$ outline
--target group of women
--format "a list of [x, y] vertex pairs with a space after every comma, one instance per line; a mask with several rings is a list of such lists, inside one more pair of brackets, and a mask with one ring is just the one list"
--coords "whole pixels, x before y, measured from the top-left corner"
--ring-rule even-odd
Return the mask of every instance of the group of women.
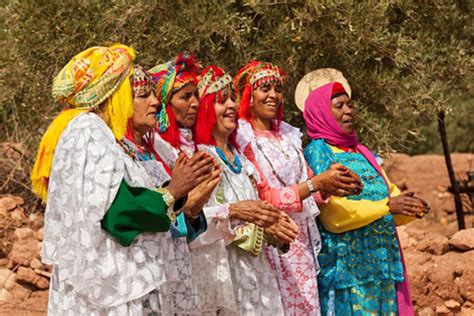
[[45, 228], [42, 256], [44, 262], [53, 266], [48, 310], [51, 315], [406, 315], [413, 314], [401, 251], [394, 223], [403, 223], [422, 215], [430, 209], [423, 200], [410, 194], [402, 194], [391, 184], [380, 166], [380, 159], [358, 141], [355, 129], [355, 111], [351, 103], [350, 88], [344, 78], [325, 77], [324, 83], [308, 88], [302, 107], [308, 134], [312, 141], [303, 152], [300, 130], [283, 121], [285, 73], [270, 62], [250, 61], [233, 77], [215, 64], [203, 69], [191, 54], [181, 53], [170, 61], [147, 70], [133, 63], [136, 52], [123, 44], [108, 47], [92, 47], [76, 55], [53, 80], [53, 97], [67, 106], [52, 122], [41, 141], [32, 174], [33, 189], [46, 201]]

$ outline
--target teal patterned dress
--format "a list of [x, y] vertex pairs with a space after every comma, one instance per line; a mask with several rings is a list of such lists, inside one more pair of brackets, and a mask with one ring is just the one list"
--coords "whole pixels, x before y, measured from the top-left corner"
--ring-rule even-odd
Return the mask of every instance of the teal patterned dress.
[[[397, 300], [396, 283], [404, 280], [403, 269], [395, 227], [392, 215], [387, 215], [361, 228], [339, 234], [331, 233], [318, 221], [322, 242], [322, 249], [318, 257], [321, 268], [318, 278], [320, 299], [322, 315], [336, 315], [340, 316], [361, 315], [397, 315]], [[327, 170], [332, 163], [339, 163], [349, 168], [359, 175], [363, 183], [363, 190], [361, 194], [347, 197], [351, 201], [363, 200], [378, 201], [388, 197], [388, 189], [383, 179], [365, 158], [362, 154], [342, 151], [333, 151], [329, 145], [322, 139], [312, 141], [305, 151], [305, 158], [315, 174], [319, 174]]]

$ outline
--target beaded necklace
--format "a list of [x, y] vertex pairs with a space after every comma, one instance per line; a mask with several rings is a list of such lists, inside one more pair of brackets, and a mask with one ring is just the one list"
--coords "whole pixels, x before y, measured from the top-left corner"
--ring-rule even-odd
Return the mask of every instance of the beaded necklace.
[[[238, 174], [241, 172], [242, 166], [239, 156], [234, 153], [234, 161], [232, 162], [230, 161], [220, 147], [216, 146], [215, 147], [216, 151], [219, 157], [229, 168], [233, 173]], [[232, 148], [229, 144], [229, 149], [233, 152]]]

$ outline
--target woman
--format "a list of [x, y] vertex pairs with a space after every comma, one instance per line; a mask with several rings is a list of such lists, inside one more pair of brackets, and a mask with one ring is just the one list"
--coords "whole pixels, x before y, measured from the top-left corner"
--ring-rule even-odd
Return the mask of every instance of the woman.
[[[329, 202], [322, 207], [319, 225], [323, 245], [319, 258], [321, 269], [319, 276], [319, 292], [323, 315], [414, 315], [406, 285], [403, 264], [394, 223], [394, 215], [401, 214], [405, 218], [398, 218], [406, 222], [410, 217], [421, 216], [428, 207], [423, 201], [413, 196], [401, 195], [396, 186], [392, 185], [379, 165], [376, 156], [358, 141], [355, 129], [356, 115], [347, 90], [339, 82], [329, 82], [311, 92], [306, 99], [304, 106], [304, 115], [308, 134], [313, 140], [305, 150], [305, 157], [315, 174], [323, 172], [334, 162], [342, 164], [358, 174], [363, 184], [363, 189], [359, 196], [352, 195], [345, 198], [331, 197]], [[397, 284], [400, 295], [397, 302]]]
[[[125, 136], [121, 143], [132, 158], [145, 168], [155, 187], [162, 187], [170, 181], [172, 173], [168, 166], [163, 163], [153, 147], [153, 131], [156, 125], [156, 115], [159, 110], [159, 104], [154, 94], [156, 89], [154, 82], [149, 74], [140, 67], [135, 67], [132, 84], [134, 99], [134, 113], [128, 124]], [[207, 226], [204, 214], [198, 210], [198, 213], [180, 212], [170, 229], [173, 239], [175, 258], [172, 263], [176, 268], [181, 281], [175, 283], [168, 296], [172, 302], [174, 312], [179, 313], [195, 312], [199, 307], [198, 294], [192, 280], [193, 273], [190, 261], [188, 243], [206, 230]], [[219, 170], [217, 168], [210, 176], [212, 182], [219, 182]], [[175, 209], [180, 210], [183, 205], [175, 204]], [[207, 156], [203, 153], [199, 153], [195, 158], [196, 159], [200, 156]], [[183, 155], [180, 159], [185, 159]]]
[[298, 226], [299, 232], [297, 240], [293, 242], [287, 254], [281, 255], [273, 248], [267, 248], [266, 253], [278, 282], [284, 309], [286, 315], [319, 315], [320, 311], [318, 296], [317, 277], [319, 267], [316, 259], [321, 247], [319, 232], [314, 219], [320, 213], [314, 198], [322, 200], [321, 196], [325, 199], [331, 194], [344, 196], [358, 190], [356, 177], [352, 177], [343, 166], [334, 166], [332, 170], [317, 177], [312, 177], [304, 160], [301, 145], [301, 134], [299, 130], [282, 121], [283, 113], [283, 85], [284, 73], [277, 67], [269, 63], [253, 61], [242, 68], [235, 77], [234, 82], [238, 97], [239, 107], [239, 127], [237, 133], [237, 142], [242, 152], [253, 164], [259, 172], [261, 178], [265, 180], [259, 188], [260, 197], [288, 213]]
[[67, 104], [68, 108], [59, 114], [49, 127], [42, 139], [31, 177], [34, 190], [46, 201], [45, 230], [42, 252], [43, 261], [53, 266], [48, 307], [49, 314], [99, 315], [141, 315], [147, 313], [172, 313], [165, 296], [168, 287], [179, 279], [175, 267], [168, 263], [175, 257], [169, 231], [171, 220], [175, 215], [173, 209], [174, 201], [184, 197], [191, 188], [202, 181], [202, 168], [208, 171], [211, 165], [207, 160], [181, 161], [176, 165], [170, 184], [160, 193], [156, 192], [145, 171], [127, 155], [117, 141], [123, 138], [129, 119], [133, 115], [132, 86], [134, 51], [125, 45], [114, 45], [110, 47], [92, 47], [75, 56], [61, 71], [53, 81], [53, 97]]
[[[235, 148], [236, 109], [233, 97], [232, 77], [216, 66], [210, 66], [203, 71], [202, 78], [198, 84], [200, 101], [195, 128], [196, 141], [199, 149], [208, 153], [218, 162], [222, 171], [222, 181], [213, 193], [204, 210], [209, 226], [209, 230], [191, 243], [193, 260], [193, 264], [200, 267], [195, 275], [201, 287], [200, 293], [204, 297], [203, 302], [212, 314], [245, 315], [279, 315], [283, 314], [279, 289], [268, 262], [262, 250], [265, 232], [279, 239], [284, 243], [291, 243], [297, 235], [297, 226], [285, 214], [265, 203], [258, 201], [256, 186], [259, 177], [256, 170], [243, 156], [239, 155]], [[222, 270], [229, 271], [231, 282], [222, 282]], [[229, 304], [222, 300], [222, 293], [229, 290]], [[269, 219], [265, 219], [265, 214], [271, 211]], [[234, 296], [236, 303], [231, 303]]]
[[[192, 129], [195, 122], [197, 110], [199, 105], [197, 86], [197, 75], [200, 69], [200, 65], [193, 56], [187, 53], [180, 53], [177, 57], [166, 63], [155, 66], [149, 71], [156, 84], [156, 94], [161, 106], [161, 109], [158, 115], [158, 125], [154, 134], [154, 149], [161, 158], [164, 164], [172, 168], [181, 154], [188, 158], [192, 157], [196, 150]], [[205, 181], [199, 186], [192, 190], [188, 196], [186, 204], [182, 209], [186, 212], [198, 213], [202, 208], [209, 198], [217, 183], [214, 178]]]

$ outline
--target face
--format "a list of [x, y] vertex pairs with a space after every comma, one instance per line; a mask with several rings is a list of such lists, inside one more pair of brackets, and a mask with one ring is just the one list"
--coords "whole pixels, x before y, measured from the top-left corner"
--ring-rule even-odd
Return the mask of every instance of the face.
[[191, 83], [186, 85], [177, 92], [171, 97], [170, 104], [173, 111], [175, 115], [178, 126], [183, 127], [189, 128], [193, 126], [195, 122], [197, 109], [199, 104], [198, 92], [197, 87]]
[[133, 100], [134, 108], [134, 112], [132, 118], [134, 129], [143, 135], [154, 128], [156, 124], [156, 115], [158, 111], [159, 103], [153, 92], [149, 88], [147, 91], [135, 96]]
[[252, 111], [256, 118], [266, 120], [270, 120], [275, 118], [277, 114], [278, 107], [281, 105], [283, 96], [283, 85], [276, 83], [267, 83], [260, 86], [252, 92], [253, 104], [251, 105]]
[[331, 111], [336, 120], [338, 124], [342, 129], [342, 130], [348, 134], [352, 134], [355, 128], [356, 116], [356, 112], [353, 106], [350, 98], [346, 95], [341, 95], [331, 100]]
[[236, 127], [236, 108], [235, 99], [232, 95], [228, 95], [222, 103], [220, 102], [215, 102], [216, 125], [212, 134], [222, 136], [226, 138], [229, 136]]

